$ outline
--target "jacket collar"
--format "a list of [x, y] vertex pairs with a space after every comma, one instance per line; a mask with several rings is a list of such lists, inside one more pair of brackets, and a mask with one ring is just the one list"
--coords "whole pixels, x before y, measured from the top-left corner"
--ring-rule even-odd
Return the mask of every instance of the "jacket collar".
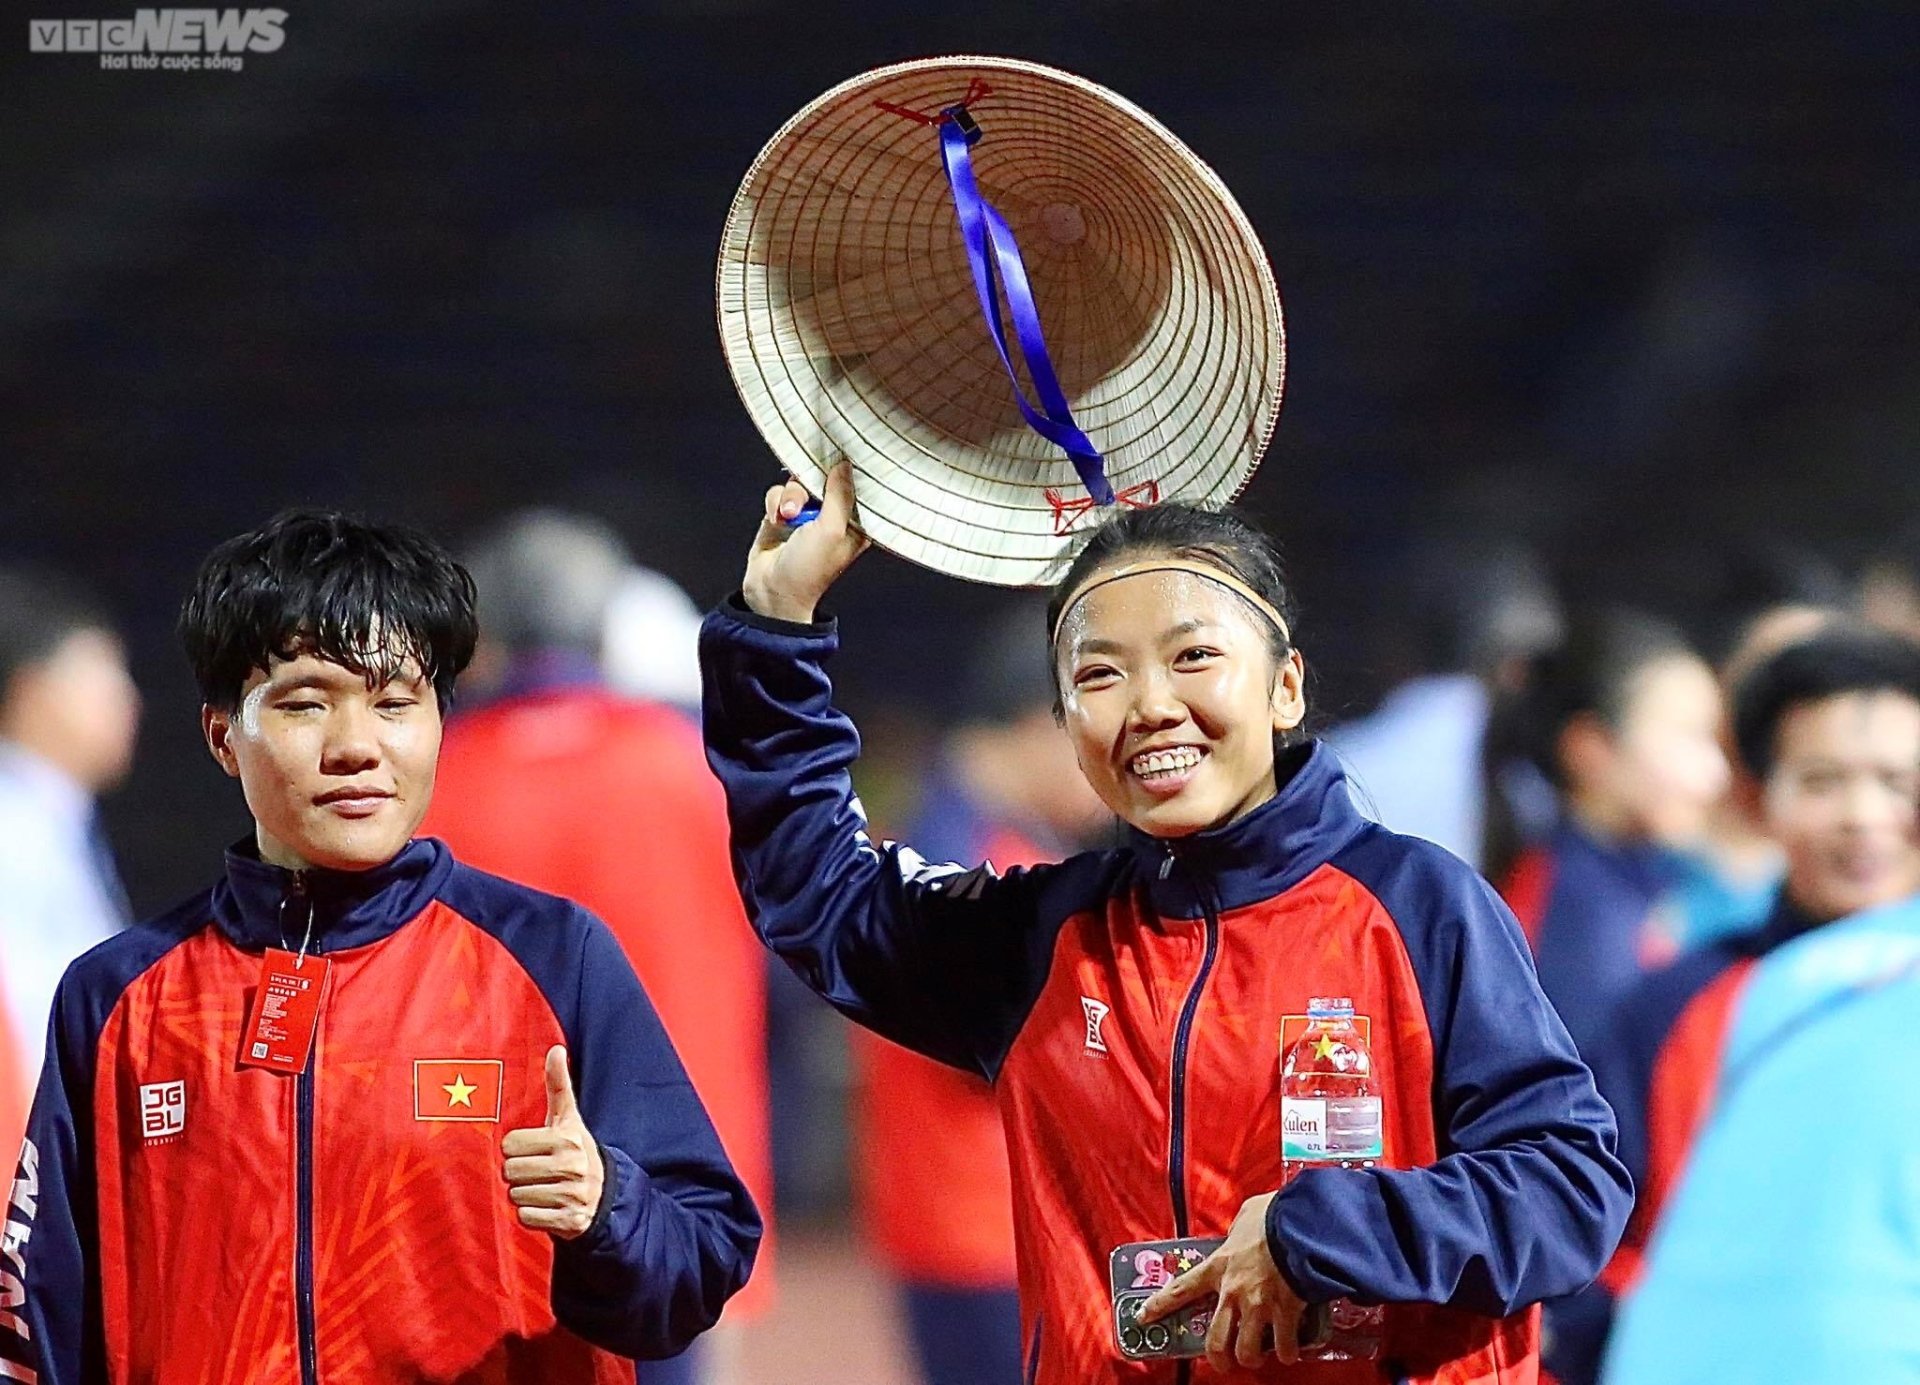
[[213, 890], [212, 907], [216, 923], [233, 943], [247, 951], [282, 946], [297, 951], [306, 930], [308, 902], [313, 910], [312, 952], [321, 953], [366, 945], [386, 938], [424, 910], [444, 884], [454, 864], [447, 846], [432, 838], [415, 839], [383, 866], [362, 872], [340, 872], [317, 869], [291, 871], [262, 862], [251, 837], [226, 851], [226, 874]]
[[1274, 798], [1226, 826], [1175, 839], [1157, 838], [1128, 826], [1127, 841], [1156, 912], [1166, 917], [1197, 918], [1210, 906], [1217, 912], [1243, 907], [1273, 897], [1298, 883], [1347, 845], [1367, 824], [1351, 801], [1344, 770], [1332, 748], [1318, 741], [1281, 751], [1275, 766], [1282, 783]]

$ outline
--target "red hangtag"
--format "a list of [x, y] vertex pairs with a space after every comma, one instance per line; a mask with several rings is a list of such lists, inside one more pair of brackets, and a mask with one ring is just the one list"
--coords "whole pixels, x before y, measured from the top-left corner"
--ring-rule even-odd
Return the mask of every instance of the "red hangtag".
[[260, 981], [244, 1035], [240, 1065], [294, 1073], [304, 1071], [312, 1047], [330, 963], [326, 958], [309, 955], [303, 958], [283, 950], [269, 948], [264, 955]]

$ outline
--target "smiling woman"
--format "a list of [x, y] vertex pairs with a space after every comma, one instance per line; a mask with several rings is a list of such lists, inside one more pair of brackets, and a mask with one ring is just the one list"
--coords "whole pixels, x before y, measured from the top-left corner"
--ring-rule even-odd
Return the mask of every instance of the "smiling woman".
[[1294, 743], [1306, 716], [1304, 660], [1291, 643], [1291, 600], [1272, 541], [1238, 517], [1177, 504], [1126, 511], [1096, 532], [1056, 588], [1048, 610], [1059, 695], [1057, 709], [1087, 780], [1115, 815], [1153, 836], [1175, 837], [1231, 822], [1276, 793], [1275, 746]]
[[[888, 1039], [993, 1081], [1008, 1140], [1028, 1385], [1123, 1380], [1188, 1385], [1193, 1355], [1262, 1382], [1283, 1379], [1282, 1362], [1315, 1357], [1341, 1385], [1395, 1380], [1516, 1385], [1538, 1374], [1538, 1302], [1591, 1280], [1619, 1238], [1630, 1196], [1610, 1113], [1536, 982], [1514, 919], [1471, 869], [1431, 844], [1399, 836], [1360, 818], [1335, 758], [1302, 731], [1307, 708], [1291, 600], [1271, 541], [1239, 517], [1179, 504], [1123, 511], [1094, 533], [1054, 593], [1048, 627], [1061, 719], [1086, 780], [1127, 827], [1124, 846], [1025, 871], [930, 864], [905, 845], [872, 843], [848, 775], [860, 744], [824, 673], [838, 634], [816, 605], [863, 549], [846, 467], [831, 472], [817, 519], [793, 526], [808, 498], [796, 483], [770, 489], [740, 594], [709, 616], [701, 636], [708, 756], [726, 787], [742, 893], [760, 936], [827, 1000]], [[1374, 1145], [1300, 1171], [1281, 1160], [1280, 1052], [1327, 996], [1350, 1004], [1385, 1105]], [[1364, 1339], [1340, 1335], [1346, 1302], [1388, 1306]]]

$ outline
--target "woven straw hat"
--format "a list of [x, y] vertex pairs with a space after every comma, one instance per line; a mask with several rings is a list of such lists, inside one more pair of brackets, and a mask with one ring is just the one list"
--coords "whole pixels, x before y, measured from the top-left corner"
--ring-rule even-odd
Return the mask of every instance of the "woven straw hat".
[[[1046, 585], [1062, 572], [1077, 541], [1106, 514], [1064, 450], [1029, 427], [989, 330], [943, 158], [942, 112], [959, 104], [981, 132], [970, 154], [979, 189], [1016, 238], [1054, 369], [1074, 423], [1098, 450], [1117, 501], [1137, 505], [1170, 498], [1225, 504], [1244, 489], [1272, 434], [1283, 389], [1285, 336], [1272, 270], [1245, 216], [1214, 172], [1146, 112], [1098, 85], [1059, 70], [1005, 58], [955, 57], [908, 62], [866, 73], [825, 93], [788, 122], [757, 157], [726, 221], [717, 273], [722, 342], [739, 393], [780, 462], [816, 495], [838, 457], [853, 463], [861, 526], [871, 539], [903, 557], [960, 577], [1010, 586]], [[1023, 391], [1035, 393], [1029, 354], [1012, 345]]]

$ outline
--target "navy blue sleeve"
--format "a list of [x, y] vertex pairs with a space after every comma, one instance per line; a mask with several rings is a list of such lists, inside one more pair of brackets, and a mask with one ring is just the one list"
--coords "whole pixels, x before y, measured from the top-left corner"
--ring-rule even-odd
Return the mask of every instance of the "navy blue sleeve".
[[1570, 1295], [1548, 1301], [1544, 1306], [1541, 1361], [1543, 1372], [1559, 1385], [1597, 1385], [1616, 1310], [1615, 1297], [1598, 1281]]
[[582, 1117], [601, 1148], [605, 1180], [601, 1204], [586, 1234], [556, 1244], [551, 1300], [556, 1317], [568, 1330], [605, 1349], [645, 1361], [677, 1354], [717, 1321], [725, 1302], [749, 1277], [761, 1235], [761, 1220], [744, 1185], [737, 1177], [659, 1019], [618, 942], [602, 923], [577, 906], [461, 868], [446, 887], [448, 902], [500, 939], [526, 969], [561, 1021]]
[[204, 892], [155, 922], [139, 924], [98, 945], [69, 966], [56, 990], [48, 1025], [47, 1045], [0, 1240], [0, 1378], [37, 1380], [44, 1385], [95, 1385], [108, 1379], [105, 1355], [95, 1168], [94, 1083], [100, 1034], [128, 984], [202, 926], [209, 913]]
[[749, 917], [762, 939], [816, 992], [850, 1018], [898, 1044], [992, 1080], [1044, 980], [1058, 927], [1079, 895], [1098, 898], [1101, 858], [1084, 856], [1065, 866], [1008, 870], [931, 864], [903, 844], [874, 845], [849, 775], [861, 747], [853, 724], [833, 706], [825, 664], [838, 646], [831, 622], [805, 626], [757, 617], [735, 600], [708, 615], [701, 633], [706, 754], [727, 795], [735, 871]]
[[71, 969], [57, 988], [50, 1022], [48, 1045], [12, 1187], [0, 1260], [0, 1377], [40, 1381], [44, 1385], [88, 1385], [106, 1380], [95, 1208], [95, 1174], [91, 1131], [93, 1052], [98, 1029], [84, 1024]]
[[1518, 925], [1490, 887], [1466, 866], [1440, 849], [1375, 828], [1364, 833], [1333, 862], [1369, 889], [1398, 924], [1421, 989], [1433, 1043], [1435, 1119], [1440, 1158], [1416, 1170], [1310, 1170], [1281, 1191], [1269, 1208], [1268, 1241], [1287, 1279], [1305, 1299], [1439, 1303], [1497, 1317], [1584, 1286], [1600, 1272], [1620, 1238], [1632, 1201], [1631, 1181], [1616, 1156], [1614, 1120], [1560, 1020], [1540, 990]]

